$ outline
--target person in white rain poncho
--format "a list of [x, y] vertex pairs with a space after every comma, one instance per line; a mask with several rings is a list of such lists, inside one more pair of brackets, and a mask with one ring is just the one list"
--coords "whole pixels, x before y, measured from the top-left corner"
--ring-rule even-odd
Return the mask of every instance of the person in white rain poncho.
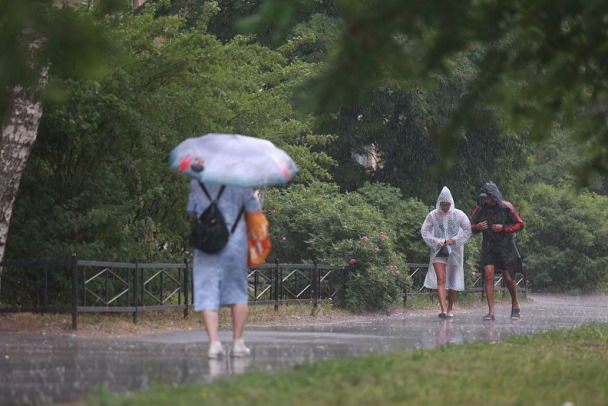
[[[425, 242], [430, 248], [430, 257], [429, 266], [424, 284], [426, 288], [437, 289], [441, 309], [440, 318], [453, 318], [453, 306], [457, 291], [464, 291], [464, 283], [463, 254], [465, 244], [471, 236], [470, 221], [465, 213], [455, 208], [452, 195], [448, 187], [443, 187], [436, 204], [436, 209], [428, 214], [422, 226], [421, 233]], [[448, 305], [446, 309], [446, 287], [448, 291]]]

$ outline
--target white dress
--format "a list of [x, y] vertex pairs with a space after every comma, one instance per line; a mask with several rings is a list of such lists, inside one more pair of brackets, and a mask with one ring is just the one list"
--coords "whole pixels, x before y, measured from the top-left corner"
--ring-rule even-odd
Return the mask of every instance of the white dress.
[[[437, 277], [433, 265], [434, 260], [440, 249], [438, 245], [439, 242], [452, 238], [456, 241], [455, 244], [446, 246], [450, 252], [446, 266], [446, 289], [462, 291], [465, 289], [464, 282], [463, 254], [464, 246], [471, 236], [472, 233], [468, 216], [463, 212], [454, 207], [454, 201], [448, 188], [444, 186], [437, 200], [436, 209], [430, 212], [427, 216], [422, 226], [421, 231], [422, 237], [427, 245], [430, 247], [430, 256], [429, 265], [424, 284], [425, 287], [431, 289], [437, 289]], [[451, 202], [450, 210], [445, 214], [440, 207], [440, 202]]]

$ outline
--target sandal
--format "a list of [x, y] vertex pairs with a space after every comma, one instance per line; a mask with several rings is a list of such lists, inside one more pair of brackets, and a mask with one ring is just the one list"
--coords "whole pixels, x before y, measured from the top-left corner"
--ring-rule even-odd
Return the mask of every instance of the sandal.
[[442, 319], [446, 319], [447, 317], [446, 313], [443, 312], [439, 314], [438, 317]]
[[520, 310], [519, 308], [515, 309], [512, 308], [511, 313], [511, 320], [518, 320], [520, 317]]
[[446, 313], [446, 314], [445, 318], [448, 319], [452, 319], [454, 318], [454, 314], [452, 313]]
[[489, 313], [483, 317], [483, 320], [488, 321], [493, 321], [495, 320], [495, 316], [493, 314]]

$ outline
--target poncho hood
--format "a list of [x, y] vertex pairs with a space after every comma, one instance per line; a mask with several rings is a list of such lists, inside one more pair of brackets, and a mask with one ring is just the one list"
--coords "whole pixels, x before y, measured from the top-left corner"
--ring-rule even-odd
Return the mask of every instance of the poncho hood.
[[436, 204], [436, 209], [440, 209], [440, 203], [443, 202], [449, 202], [450, 204], [450, 208], [448, 212], [452, 212], [453, 211], [455, 207], [453, 198], [451, 193], [449, 189], [445, 186], [444, 186], [439, 195]]
[[483, 197], [489, 196], [496, 200], [499, 205], [503, 201], [502, 195], [497, 186], [493, 181], [489, 181], [484, 184], [480, 190], [478, 197], [478, 201], [480, 204], [483, 203]]

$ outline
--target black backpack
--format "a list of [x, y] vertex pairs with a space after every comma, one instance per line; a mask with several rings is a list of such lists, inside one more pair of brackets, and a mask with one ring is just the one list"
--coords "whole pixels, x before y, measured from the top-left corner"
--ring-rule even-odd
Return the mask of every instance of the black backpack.
[[225, 185], [222, 185], [216, 198], [212, 199], [209, 194], [203, 183], [199, 182], [202, 189], [205, 194], [211, 202], [207, 209], [203, 212], [197, 220], [191, 233], [189, 242], [191, 246], [206, 253], [213, 254], [222, 250], [227, 244], [230, 234], [234, 232], [243, 213], [244, 208], [241, 210], [230, 231], [228, 231], [224, 217], [217, 205], [217, 202], [225, 189]]

